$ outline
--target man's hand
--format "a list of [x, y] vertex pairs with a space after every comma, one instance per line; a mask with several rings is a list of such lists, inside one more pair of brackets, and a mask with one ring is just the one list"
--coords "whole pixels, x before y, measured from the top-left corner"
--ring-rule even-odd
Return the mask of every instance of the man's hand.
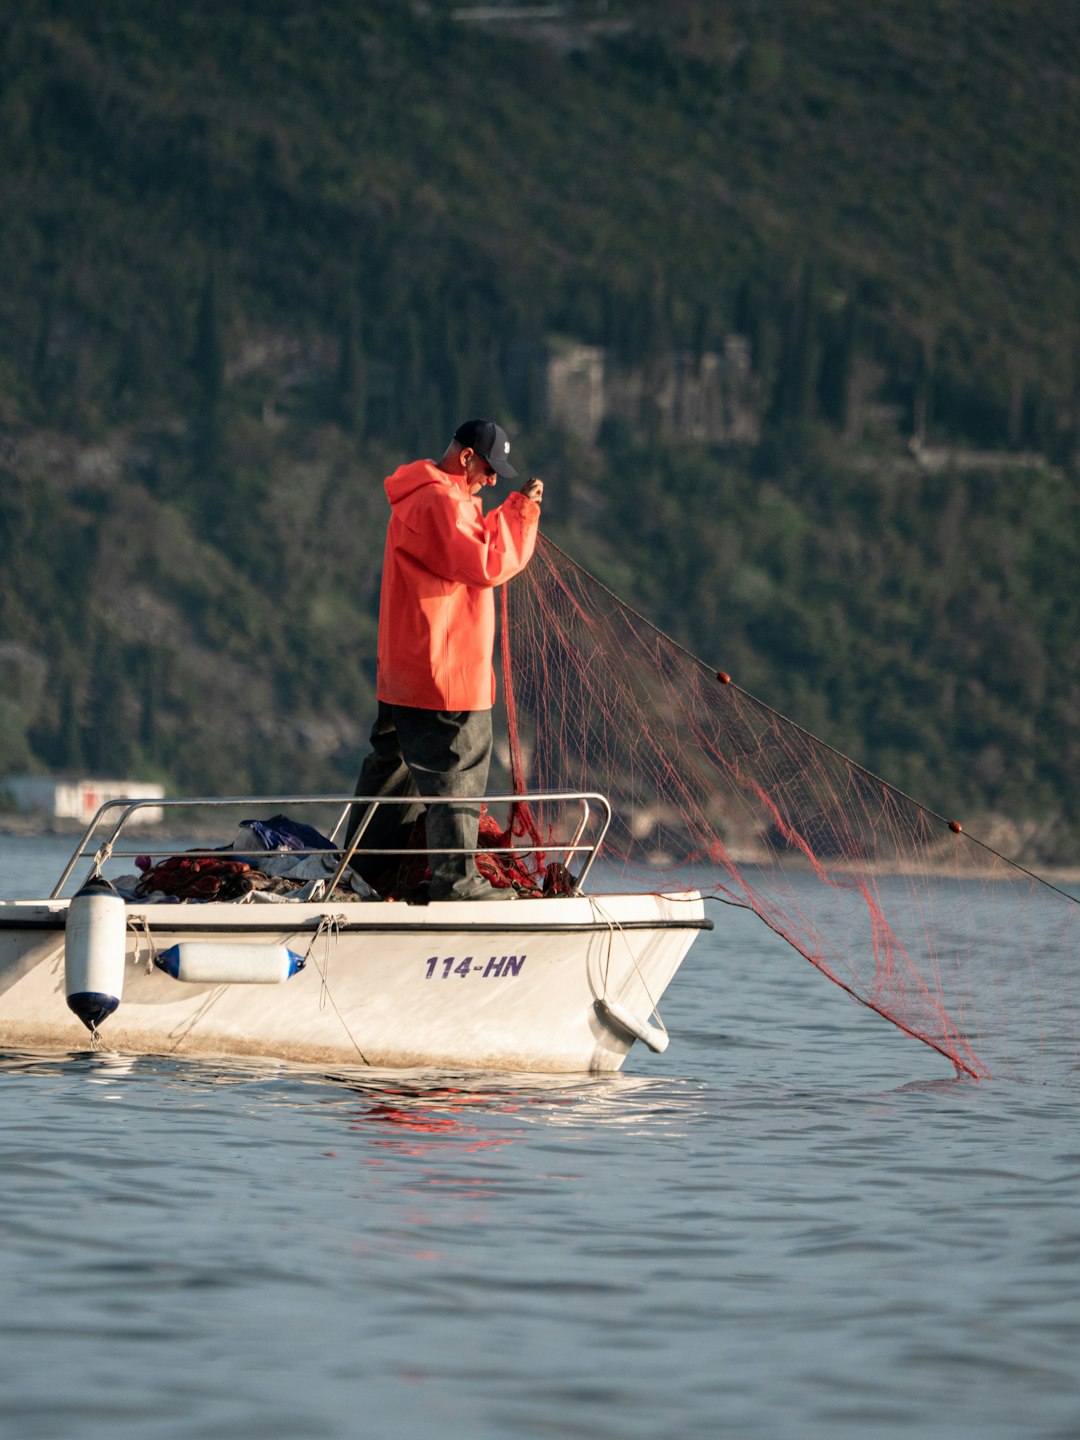
[[543, 481], [536, 477], [530, 477], [522, 487], [520, 492], [528, 498], [533, 500], [538, 503], [542, 503], [544, 487]]

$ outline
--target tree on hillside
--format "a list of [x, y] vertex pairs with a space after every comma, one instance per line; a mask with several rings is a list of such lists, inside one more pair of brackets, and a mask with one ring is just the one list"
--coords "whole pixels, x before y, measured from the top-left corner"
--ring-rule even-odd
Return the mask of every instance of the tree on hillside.
[[338, 359], [334, 391], [336, 415], [343, 427], [359, 442], [364, 441], [366, 430], [367, 387], [366, 361], [362, 344], [359, 303], [354, 285], [348, 284], [340, 309], [338, 335]]
[[211, 256], [207, 262], [196, 316], [195, 333], [189, 364], [196, 383], [196, 401], [191, 423], [191, 488], [193, 501], [213, 495], [217, 489], [222, 440], [222, 402], [225, 385], [225, 356], [220, 331], [215, 265]]

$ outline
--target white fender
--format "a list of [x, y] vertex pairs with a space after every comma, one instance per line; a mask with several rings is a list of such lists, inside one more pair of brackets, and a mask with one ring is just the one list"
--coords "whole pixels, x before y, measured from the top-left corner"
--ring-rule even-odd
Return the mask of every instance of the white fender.
[[185, 983], [213, 985], [224, 984], [282, 984], [305, 966], [305, 959], [281, 944], [183, 941], [155, 955], [155, 964], [175, 979]]
[[103, 880], [91, 880], [71, 899], [67, 912], [65, 932], [65, 991], [68, 1006], [92, 1033], [116, 1010], [122, 997], [126, 946], [126, 908], [124, 900]]
[[641, 1040], [648, 1048], [656, 1053], [663, 1053], [669, 1046], [669, 1037], [667, 1032], [646, 1021], [638, 1019], [616, 1002], [601, 997], [596, 1002], [596, 1007], [603, 1017], [634, 1038]]

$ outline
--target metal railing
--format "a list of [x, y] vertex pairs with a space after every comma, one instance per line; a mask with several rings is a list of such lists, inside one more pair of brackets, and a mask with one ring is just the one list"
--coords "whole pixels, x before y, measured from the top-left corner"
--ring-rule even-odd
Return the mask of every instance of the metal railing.
[[[374, 857], [421, 857], [436, 854], [472, 855], [505, 853], [479, 845], [474, 849], [388, 848], [362, 849], [361, 842], [377, 811], [383, 806], [432, 806], [444, 804], [525, 805], [556, 804], [579, 807], [578, 820], [569, 839], [537, 844], [517, 844], [511, 832], [510, 852], [516, 856], [539, 854], [560, 857], [567, 868], [576, 855], [585, 859], [572, 884], [575, 893], [581, 890], [612, 821], [610, 802], [601, 793], [552, 791], [522, 795], [369, 797], [355, 795], [202, 797], [170, 799], [113, 799], [102, 804], [84, 831], [50, 897], [56, 899], [82, 859], [91, 859], [83, 884], [100, 873], [107, 861], [175, 854], [169, 847], [154, 846], [147, 837], [134, 849], [117, 848], [126, 826], [140, 810], [151, 808], [178, 811], [227, 809], [257, 810], [324, 806], [343, 806], [330, 832], [331, 848], [288, 848], [289, 856], [332, 855], [338, 863], [327, 892], [332, 893], [359, 849], [366, 861]], [[186, 849], [184, 855], [193, 858], [223, 856], [240, 859], [254, 859], [284, 852], [260, 847], [242, 850], [218, 847]], [[334, 843], [353, 809], [367, 806], [355, 831], [343, 846]], [[586, 840], [591, 821], [599, 832]]]

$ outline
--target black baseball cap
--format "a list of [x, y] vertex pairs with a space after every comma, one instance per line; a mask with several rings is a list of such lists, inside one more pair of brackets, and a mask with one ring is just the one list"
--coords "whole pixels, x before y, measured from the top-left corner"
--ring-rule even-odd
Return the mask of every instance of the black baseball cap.
[[485, 419], [475, 419], [464, 422], [454, 434], [455, 441], [463, 448], [470, 448], [493, 469], [498, 476], [505, 479], [514, 479], [519, 474], [509, 461], [510, 443], [505, 431], [495, 422]]

